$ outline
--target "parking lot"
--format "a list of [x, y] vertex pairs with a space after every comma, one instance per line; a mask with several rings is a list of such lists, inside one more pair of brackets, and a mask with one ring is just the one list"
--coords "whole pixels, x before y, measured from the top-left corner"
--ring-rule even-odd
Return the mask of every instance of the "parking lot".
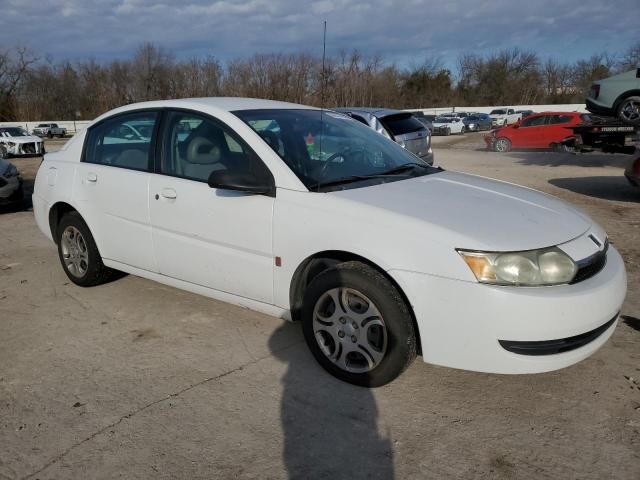
[[[446, 168], [522, 184], [568, 200], [587, 212], [607, 230], [610, 239], [625, 259], [628, 276], [628, 294], [616, 332], [604, 347], [586, 361], [557, 372], [522, 377], [473, 373], [423, 364], [420, 358], [397, 381], [373, 391], [343, 383], [323, 372], [307, 350], [299, 326], [129, 275], [97, 288], [82, 289], [69, 282], [59, 264], [56, 249], [36, 228], [32, 212], [4, 209], [0, 219], [0, 478], [327, 478], [523, 478], [640, 479], [640, 190], [631, 188], [622, 174], [629, 156], [515, 151], [503, 154], [484, 151], [481, 134], [433, 138], [436, 163]], [[12, 160], [22, 172], [29, 192], [40, 158]], [[47, 141], [48, 152], [60, 147], [60, 141]]]

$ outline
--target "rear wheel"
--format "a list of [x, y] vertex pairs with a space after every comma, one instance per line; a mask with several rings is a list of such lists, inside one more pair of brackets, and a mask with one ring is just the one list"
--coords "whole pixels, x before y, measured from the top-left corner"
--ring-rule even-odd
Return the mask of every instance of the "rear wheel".
[[416, 336], [410, 311], [396, 287], [384, 276], [373, 268], [359, 262], [346, 262], [324, 271], [313, 280], [306, 290], [303, 305], [302, 325], [306, 343], [319, 364], [338, 379], [357, 385], [371, 387], [381, 386], [395, 379], [409, 366], [416, 356]]
[[640, 125], [640, 96], [632, 96], [624, 99], [620, 104], [617, 110], [617, 116], [624, 122], [636, 125]]
[[509, 139], [502, 137], [499, 138], [494, 141], [494, 150], [497, 152], [507, 152], [511, 150], [512, 149], [512, 145]]
[[69, 212], [63, 216], [57, 229], [57, 238], [59, 257], [63, 268], [69, 279], [74, 283], [80, 286], [87, 287], [98, 285], [111, 279], [115, 271], [105, 266], [103, 262], [90, 230], [78, 212]]

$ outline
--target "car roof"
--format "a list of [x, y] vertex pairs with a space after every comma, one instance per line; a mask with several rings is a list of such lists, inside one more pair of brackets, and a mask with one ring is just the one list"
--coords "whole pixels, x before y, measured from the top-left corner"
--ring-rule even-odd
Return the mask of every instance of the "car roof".
[[377, 117], [382, 118], [386, 116], [393, 115], [401, 113], [406, 113], [411, 114], [412, 112], [403, 111], [394, 109], [371, 107], [342, 107], [332, 109], [332, 110], [343, 113], [358, 113], [364, 115], [368, 115]]
[[104, 118], [110, 117], [115, 114], [133, 110], [159, 108], [182, 108], [186, 109], [219, 112], [230, 112], [246, 110], [281, 109], [317, 109], [313, 107], [286, 102], [270, 100], [239, 97], [201, 97], [199, 98], [187, 98], [179, 99], [159, 100], [135, 103], [126, 105], [107, 112], [96, 119], [96, 122]]

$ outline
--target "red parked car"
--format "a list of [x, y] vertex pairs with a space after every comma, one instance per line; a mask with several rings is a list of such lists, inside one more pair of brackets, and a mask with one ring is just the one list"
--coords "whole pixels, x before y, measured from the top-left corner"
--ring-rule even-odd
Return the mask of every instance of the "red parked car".
[[552, 148], [557, 144], [566, 139], [573, 136], [573, 131], [569, 127], [590, 121], [590, 115], [576, 112], [544, 112], [531, 115], [516, 124], [496, 129], [484, 138], [488, 149], [500, 152], [506, 152], [514, 148], [539, 149], [547, 149]]

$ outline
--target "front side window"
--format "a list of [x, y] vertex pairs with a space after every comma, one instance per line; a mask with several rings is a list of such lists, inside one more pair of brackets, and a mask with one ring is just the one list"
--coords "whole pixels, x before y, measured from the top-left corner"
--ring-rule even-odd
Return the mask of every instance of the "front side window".
[[117, 116], [102, 122], [89, 130], [84, 160], [86, 162], [149, 172], [151, 163], [151, 153], [152, 133], [158, 117], [158, 112], [137, 112]]
[[520, 125], [521, 127], [525, 127], [542, 126], [545, 124], [546, 120], [546, 116], [543, 115], [539, 116], [526, 118]]
[[438, 172], [439, 170], [431, 167], [419, 158], [380, 134], [345, 115], [336, 112], [300, 109], [268, 109], [239, 111], [233, 113], [252, 128], [282, 159], [309, 189], [318, 189], [343, 182], [352, 186], [363, 186], [357, 182], [377, 183]]
[[232, 170], [239, 173], [244, 173], [260, 176], [268, 174], [268, 170], [261, 161], [238, 136], [227, 127], [212, 119], [195, 113], [174, 111], [168, 113], [164, 135], [163, 152], [161, 164], [161, 173], [172, 176], [207, 182], [212, 172], [220, 170]]

